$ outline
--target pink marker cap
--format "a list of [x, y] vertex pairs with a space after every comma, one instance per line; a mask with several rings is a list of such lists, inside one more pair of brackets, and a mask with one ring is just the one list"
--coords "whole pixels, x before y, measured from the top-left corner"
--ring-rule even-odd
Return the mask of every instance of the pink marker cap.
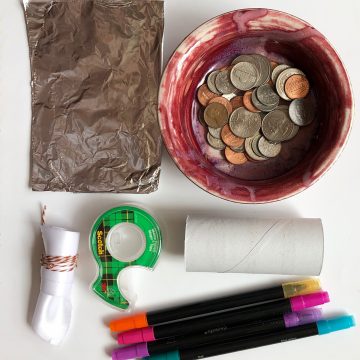
[[319, 293], [315, 293], [301, 296], [297, 296], [289, 299], [291, 305], [292, 311], [300, 311], [306, 308], [309, 308], [327, 303], [330, 301], [328, 292], [317, 292]]
[[117, 349], [115, 349], [112, 353], [112, 360], [121, 360], [138, 359], [143, 358], [149, 356], [149, 354], [146, 343], [139, 343], [141, 344], [137, 344], [124, 347]]
[[134, 344], [142, 342], [149, 342], [154, 341], [156, 340], [154, 334], [153, 327], [148, 327], [146, 328], [138, 329], [134, 329], [126, 332], [120, 333], [118, 336], [118, 343], [121, 344]]

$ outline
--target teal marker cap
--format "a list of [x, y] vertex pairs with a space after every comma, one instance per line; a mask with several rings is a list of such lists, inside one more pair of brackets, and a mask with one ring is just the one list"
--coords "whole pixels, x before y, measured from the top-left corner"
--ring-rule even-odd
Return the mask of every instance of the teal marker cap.
[[171, 351], [173, 352], [168, 352], [159, 354], [155, 354], [151, 356], [147, 357], [146, 357], [143, 359], [150, 360], [180, 360], [180, 356], [178, 351]]
[[343, 316], [341, 317], [340, 317], [328, 320], [322, 320], [317, 322], [318, 334], [320, 335], [324, 335], [329, 333], [338, 331], [353, 327], [356, 325], [354, 316]]

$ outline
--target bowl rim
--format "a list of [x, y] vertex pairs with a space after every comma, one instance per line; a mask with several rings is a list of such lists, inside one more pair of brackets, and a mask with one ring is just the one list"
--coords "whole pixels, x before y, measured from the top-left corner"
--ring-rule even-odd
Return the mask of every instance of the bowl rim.
[[[158, 116], [158, 121], [162, 138], [166, 149], [170, 157], [182, 174], [198, 187], [202, 190], [218, 198], [235, 203], [250, 204], [263, 204], [276, 202], [290, 198], [306, 190], [317, 182], [331, 169], [342, 153], [349, 139], [353, 125], [355, 105], [352, 86], [350, 80], [348, 72], [338, 52], [329, 39], [308, 22], [297, 16], [284, 11], [268, 8], [258, 7], [260, 8], [253, 7], [249, 8], [242, 8], [229, 11], [215, 16], [205, 21], [193, 29], [179, 44], [174, 50], [168, 60], [162, 74], [158, 94], [158, 106], [157, 110]], [[305, 25], [314, 29], [321, 35], [328, 45], [334, 52], [345, 74], [345, 81], [348, 86], [351, 99], [350, 115], [347, 124], [347, 130], [345, 134], [341, 145], [334, 154], [331, 160], [323, 170], [310, 181], [296, 189], [278, 196], [274, 196], [272, 199], [260, 200], [250, 200], [235, 198], [219, 192], [203, 185], [191, 174], [186, 174], [176, 156], [173, 155], [168, 144], [168, 140], [163, 129], [163, 121], [161, 111], [161, 99], [163, 95], [163, 85], [166, 79], [170, 64], [174, 58], [174, 56], [183, 45], [193, 34], [220, 18], [240, 12], [242, 13], [252, 11], [260, 11], [262, 10], [272, 13], [279, 14], [293, 18]]]

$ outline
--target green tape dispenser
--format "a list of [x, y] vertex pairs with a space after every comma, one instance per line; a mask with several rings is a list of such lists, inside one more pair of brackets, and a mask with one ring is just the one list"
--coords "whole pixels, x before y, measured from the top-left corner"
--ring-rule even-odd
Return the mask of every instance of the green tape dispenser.
[[107, 211], [98, 218], [93, 226], [90, 236], [90, 246], [93, 254], [98, 266], [98, 276], [92, 285], [92, 290], [102, 299], [109, 304], [124, 310], [129, 309], [129, 303], [118, 285], [118, 278], [121, 271], [130, 266], [141, 266], [149, 269], [153, 269], [158, 259], [161, 247], [162, 237], [160, 227], [154, 218], [147, 212], [139, 208], [132, 206], [120, 206]]

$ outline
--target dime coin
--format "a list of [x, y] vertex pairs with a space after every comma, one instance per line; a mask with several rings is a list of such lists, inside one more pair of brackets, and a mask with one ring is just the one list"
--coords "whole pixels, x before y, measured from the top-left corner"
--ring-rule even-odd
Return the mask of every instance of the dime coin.
[[266, 157], [271, 158], [275, 157], [280, 153], [281, 149], [281, 143], [272, 143], [268, 141], [265, 137], [261, 137], [258, 142], [258, 148], [261, 154]]
[[275, 84], [278, 76], [281, 72], [289, 68], [290, 68], [290, 66], [285, 64], [281, 64], [274, 68], [271, 75], [271, 79], [274, 84]]
[[294, 68], [288, 68], [280, 73], [276, 81], [276, 89], [279, 96], [285, 100], [286, 100], [290, 101], [291, 99], [286, 95], [285, 90], [285, 83], [290, 76], [297, 75], [303, 75], [305, 76], [303, 72], [301, 70]]
[[209, 102], [209, 104], [214, 103], [218, 103], [224, 105], [227, 110], [229, 115], [232, 113], [233, 109], [231, 104], [230, 101], [223, 97], [219, 96], [219, 97], [212, 98]]
[[259, 87], [252, 92], [252, 94], [251, 99], [254, 106], [258, 109], [265, 112], [269, 112], [273, 110], [277, 107], [278, 103], [277, 103], [273, 105], [269, 106], [262, 104], [258, 99], [257, 94]]
[[222, 128], [221, 133], [221, 138], [223, 142], [227, 145], [232, 148], [236, 148], [237, 149], [243, 146], [245, 139], [243, 138], [238, 137], [233, 134], [229, 126], [227, 124]]
[[221, 139], [221, 134], [220, 136], [222, 128], [214, 128], [208, 127], [208, 132], [214, 137], [218, 139]]
[[200, 86], [197, 92], [197, 96], [199, 101], [201, 105], [206, 106], [207, 106], [209, 101], [218, 95], [212, 92], [211, 92], [206, 84], [204, 84]]
[[248, 91], [244, 93], [243, 100], [244, 106], [248, 111], [253, 112], [259, 112], [262, 110], [257, 109], [252, 102], [252, 91]]
[[279, 97], [269, 84], [264, 84], [257, 89], [256, 94], [257, 99], [263, 104], [267, 106], [271, 106], [275, 105], [277, 106], [279, 102]]
[[207, 140], [210, 146], [215, 149], [218, 150], [223, 150], [226, 146], [222, 141], [221, 139], [218, 139], [214, 137], [209, 133], [207, 133]]
[[242, 152], [237, 152], [233, 151], [230, 147], [226, 147], [225, 150], [225, 156], [228, 162], [235, 165], [241, 165], [247, 162], [248, 161], [244, 153]]
[[255, 135], [259, 130], [261, 126], [261, 116], [257, 113], [253, 113], [249, 111], [242, 107], [240, 107], [233, 112], [230, 117], [229, 124], [231, 130], [236, 136], [244, 138], [250, 137]]
[[243, 107], [244, 106], [243, 101], [243, 96], [236, 96], [230, 100], [231, 106], [232, 104], [232, 109], [234, 110], [240, 107]]
[[255, 60], [257, 64], [259, 75], [258, 79], [254, 86], [258, 87], [266, 83], [270, 79], [271, 69], [271, 64], [269, 60], [264, 56], [259, 54], [253, 54], [252, 56]]
[[260, 161], [266, 160], [266, 157], [262, 156], [258, 156], [254, 151], [252, 146], [253, 140], [254, 142], [254, 137], [250, 137], [245, 140], [245, 149], [246, 153], [250, 158], [251, 160]]
[[283, 110], [274, 110], [265, 116], [262, 121], [262, 130], [263, 134], [269, 141], [276, 142], [280, 142], [285, 140], [293, 133], [296, 126], [290, 119], [289, 115]]
[[258, 77], [258, 72], [256, 68], [252, 63], [246, 62], [238, 62], [232, 69], [230, 74], [230, 78], [232, 83], [237, 89], [242, 90], [248, 90], [252, 88], [256, 84]]
[[289, 112], [290, 118], [296, 125], [300, 126], [304, 126], [308, 125], [314, 120], [315, 116], [315, 106], [313, 100], [310, 98], [306, 98], [304, 99], [296, 99], [292, 101], [289, 107]]
[[228, 121], [228, 112], [224, 105], [217, 103], [212, 103], [207, 106], [204, 112], [204, 117], [206, 124], [210, 127], [215, 128], [219, 128], [226, 124]]
[[221, 94], [217, 89], [215, 83], [216, 76], [221, 72], [218, 70], [217, 70], [210, 73], [207, 78], [207, 85], [210, 91], [211, 91], [216, 94], [220, 95]]
[[219, 92], [223, 94], [229, 94], [233, 93], [237, 91], [236, 87], [232, 84], [230, 77], [230, 70], [224, 70], [219, 72], [216, 76], [215, 81], [215, 85]]
[[291, 99], [299, 99], [304, 98], [308, 95], [310, 88], [309, 82], [308, 81], [306, 77], [302, 75], [293, 75], [288, 78], [285, 83], [285, 92], [287, 96]]

